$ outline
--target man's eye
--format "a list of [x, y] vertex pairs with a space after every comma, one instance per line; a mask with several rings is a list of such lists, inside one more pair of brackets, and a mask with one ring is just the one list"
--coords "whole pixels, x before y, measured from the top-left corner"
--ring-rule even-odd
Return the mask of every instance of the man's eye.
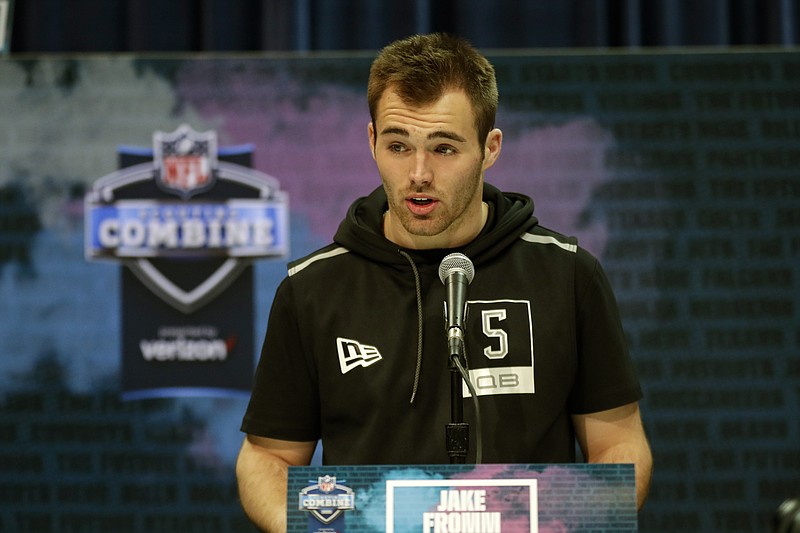
[[400, 153], [405, 151], [405, 146], [401, 144], [397, 144], [395, 143], [388, 146], [389, 151], [396, 153]]
[[449, 155], [455, 153], [456, 149], [451, 146], [447, 145], [441, 145], [443, 146], [438, 146], [436, 149], [437, 153], [439, 153], [445, 155]]

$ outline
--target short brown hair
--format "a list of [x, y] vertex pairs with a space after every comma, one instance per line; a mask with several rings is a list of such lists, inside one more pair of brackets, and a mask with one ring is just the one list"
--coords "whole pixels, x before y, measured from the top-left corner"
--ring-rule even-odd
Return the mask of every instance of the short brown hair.
[[466, 40], [441, 33], [425, 35], [415, 35], [392, 43], [381, 50], [371, 66], [368, 85], [368, 103], [371, 116], [374, 125], [378, 103], [386, 89], [390, 87], [406, 102], [417, 105], [434, 104], [447, 90], [460, 89], [465, 92], [472, 105], [479, 144], [483, 144], [494, 126], [498, 103], [498, 94], [494, 68], [489, 61]]

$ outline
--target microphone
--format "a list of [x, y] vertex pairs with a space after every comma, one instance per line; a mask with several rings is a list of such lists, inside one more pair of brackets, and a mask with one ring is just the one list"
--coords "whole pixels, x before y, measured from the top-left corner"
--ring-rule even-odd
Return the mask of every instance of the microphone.
[[446, 289], [446, 305], [445, 310], [446, 332], [448, 340], [449, 355], [463, 356], [464, 340], [464, 334], [467, 311], [467, 288], [474, 277], [474, 266], [470, 259], [461, 253], [453, 253], [446, 256], [442, 261], [439, 268], [439, 276]]

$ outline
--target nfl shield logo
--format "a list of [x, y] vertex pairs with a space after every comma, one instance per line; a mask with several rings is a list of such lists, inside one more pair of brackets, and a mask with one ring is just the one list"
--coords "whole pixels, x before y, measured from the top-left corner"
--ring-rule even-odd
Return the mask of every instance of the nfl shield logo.
[[154, 132], [154, 162], [156, 173], [156, 182], [162, 189], [180, 196], [185, 199], [208, 189], [214, 184], [215, 178], [217, 146], [216, 131], [200, 133], [195, 131], [187, 125], [182, 125], [173, 133]]
[[336, 478], [326, 475], [318, 478], [318, 483], [320, 491], [324, 493], [328, 493], [332, 492], [335, 486], [336, 482]]

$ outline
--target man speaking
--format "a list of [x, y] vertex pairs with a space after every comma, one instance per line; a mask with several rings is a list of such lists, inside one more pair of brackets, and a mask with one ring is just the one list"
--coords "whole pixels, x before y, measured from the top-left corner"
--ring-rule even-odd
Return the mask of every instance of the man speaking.
[[[236, 467], [242, 505], [250, 519], [265, 531], [285, 531], [287, 466], [309, 464], [317, 441], [322, 439], [325, 464], [424, 464], [449, 462], [444, 429], [450, 419], [449, 339], [442, 330], [445, 287], [439, 276], [440, 263], [451, 253], [463, 254], [474, 266], [474, 278], [469, 285], [469, 316], [464, 327], [465, 351], [482, 419], [483, 463], [563, 463], [576, 461], [575, 440], [589, 463], [635, 463], [639, 507], [647, 495], [652, 461], [637, 406], [642, 394], [630, 360], [615, 300], [599, 262], [570, 238], [539, 226], [530, 197], [503, 192], [484, 182], [484, 174], [500, 156], [503, 134], [494, 124], [498, 101], [494, 67], [467, 42], [440, 33], [402, 39], [384, 48], [373, 62], [368, 82], [369, 144], [383, 185], [351, 205], [330, 245], [290, 264], [289, 273], [276, 291], [250, 402], [241, 427], [246, 434]], [[466, 422], [475, 418], [469, 402], [463, 407]]]

